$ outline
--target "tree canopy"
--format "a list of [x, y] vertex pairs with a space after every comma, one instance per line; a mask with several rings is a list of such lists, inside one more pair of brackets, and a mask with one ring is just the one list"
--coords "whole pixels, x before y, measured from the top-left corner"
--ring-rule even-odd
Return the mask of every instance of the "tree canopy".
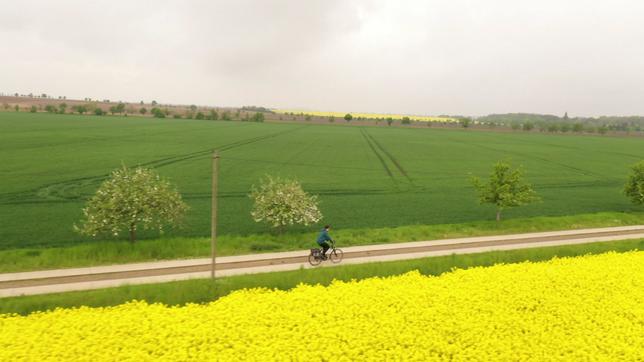
[[644, 159], [638, 163], [632, 166], [630, 175], [624, 187], [624, 194], [631, 199], [632, 202], [637, 205], [644, 205]]
[[307, 225], [317, 222], [323, 218], [318, 206], [317, 196], [308, 195], [303, 189], [299, 181], [284, 179], [277, 177], [267, 176], [261, 180], [259, 186], [253, 185], [249, 197], [255, 202], [251, 214], [252, 218], [257, 222], [264, 222], [281, 231], [287, 226], [291, 226], [296, 224]]
[[513, 169], [509, 163], [503, 162], [497, 162], [494, 166], [487, 183], [483, 183], [479, 178], [473, 177], [472, 182], [479, 195], [479, 202], [483, 204], [487, 203], [495, 205], [497, 210], [496, 217], [497, 222], [501, 219], [501, 213], [504, 209], [521, 206], [533, 202], [540, 200], [530, 184], [525, 181], [522, 169]]
[[175, 188], [167, 181], [162, 179], [155, 171], [140, 167], [133, 169], [124, 166], [112, 172], [109, 178], [101, 184], [96, 193], [88, 202], [83, 210], [84, 218], [81, 222], [81, 226], [74, 226], [75, 230], [84, 235], [95, 237], [102, 234], [118, 236], [125, 230], [129, 231], [129, 238], [133, 243], [136, 239], [136, 233], [139, 228], [146, 230], [155, 229], [162, 233], [165, 225], [179, 226], [188, 208]]

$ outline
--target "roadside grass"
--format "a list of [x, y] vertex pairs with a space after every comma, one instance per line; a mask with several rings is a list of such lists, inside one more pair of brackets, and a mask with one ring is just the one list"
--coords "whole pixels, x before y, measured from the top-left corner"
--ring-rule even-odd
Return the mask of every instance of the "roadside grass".
[[[204, 237], [198, 238], [177, 237], [152, 240], [142, 240], [133, 244], [126, 241], [103, 241], [65, 247], [0, 250], [0, 273], [115, 264], [161, 260], [206, 257], [210, 255], [210, 239]], [[332, 234], [340, 246], [347, 246], [455, 238], [462, 237], [563, 230], [644, 224], [644, 213], [630, 213], [605, 212], [601, 213], [553, 217], [540, 217], [509, 219], [500, 222], [492, 221], [481, 221], [457, 224], [425, 225], [404, 226], [392, 228], [368, 228], [333, 230]], [[315, 232], [308, 233], [287, 233], [283, 235], [267, 234], [256, 234], [244, 236], [221, 235], [218, 239], [218, 255], [222, 256], [306, 249], [314, 246]]]
[[236, 290], [251, 288], [262, 288], [288, 290], [302, 283], [328, 285], [334, 280], [348, 281], [374, 277], [383, 277], [401, 274], [415, 269], [426, 275], [439, 275], [454, 269], [489, 266], [501, 263], [514, 263], [526, 261], [543, 261], [558, 257], [571, 257], [589, 254], [598, 254], [610, 251], [623, 252], [633, 250], [644, 250], [644, 239], [606, 242], [489, 252], [473, 254], [452, 255], [401, 261], [371, 263], [352, 265], [343, 265], [329, 268], [301, 269], [293, 271], [236, 276], [221, 278], [214, 282], [208, 279], [197, 279], [157, 284], [124, 286], [97, 290], [6, 298], [0, 299], [0, 313], [16, 313], [25, 315], [37, 311], [85, 306], [96, 307], [117, 305], [132, 300], [144, 300], [150, 303], [161, 303], [169, 305], [182, 305], [188, 303], [202, 303], [215, 300]]

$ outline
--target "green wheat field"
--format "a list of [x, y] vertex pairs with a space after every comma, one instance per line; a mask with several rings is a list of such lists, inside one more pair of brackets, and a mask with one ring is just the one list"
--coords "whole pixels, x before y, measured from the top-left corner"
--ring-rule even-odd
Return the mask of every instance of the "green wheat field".
[[[487, 177], [493, 163], [499, 160], [508, 160], [525, 168], [528, 178], [542, 198], [543, 202], [504, 212], [506, 218], [569, 215], [607, 211], [635, 211], [621, 192], [630, 165], [644, 158], [644, 141], [640, 138], [504, 133], [461, 130], [364, 127], [348, 125], [252, 123], [245, 122], [40, 114], [0, 112], [0, 249], [49, 246], [69, 246], [90, 241], [74, 233], [73, 224], [79, 221], [84, 204], [110, 172], [122, 165], [151, 167], [175, 184], [191, 208], [184, 229], [167, 232], [169, 236], [205, 236], [209, 235], [211, 150], [220, 149], [220, 233], [224, 235], [245, 235], [270, 231], [265, 225], [257, 224], [250, 217], [251, 202], [247, 195], [251, 186], [266, 174], [295, 178], [301, 181], [306, 191], [319, 195], [325, 222], [337, 228], [369, 228], [475, 222], [495, 218], [491, 206], [480, 206], [469, 180], [471, 176]], [[315, 230], [317, 226], [295, 228], [300, 231]], [[142, 237], [158, 237], [150, 232]]]

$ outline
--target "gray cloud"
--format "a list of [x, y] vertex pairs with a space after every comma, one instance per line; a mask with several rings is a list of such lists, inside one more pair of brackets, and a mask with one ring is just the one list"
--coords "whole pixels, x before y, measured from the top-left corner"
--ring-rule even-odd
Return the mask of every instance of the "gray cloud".
[[5, 50], [0, 71], [0, 92], [38, 92], [83, 97], [224, 105], [254, 104], [280, 107], [346, 111], [399, 112], [417, 114], [477, 114], [524, 111], [586, 115], [613, 114], [644, 114], [644, 49], [641, 45], [644, 38], [644, 5], [636, 1], [484, 1], [358, 1], [290, 0], [268, 1], [201, 1], [29, 1], [0, 3], [0, 42]]

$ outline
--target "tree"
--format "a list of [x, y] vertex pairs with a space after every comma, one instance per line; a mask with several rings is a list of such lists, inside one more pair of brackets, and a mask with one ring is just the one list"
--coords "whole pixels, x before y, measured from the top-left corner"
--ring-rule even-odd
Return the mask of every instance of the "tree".
[[571, 128], [570, 124], [566, 123], [562, 123], [559, 128], [560, 128], [560, 131], [565, 133], [571, 130]]
[[37, 111], [37, 107], [34, 105], [33, 104], [30, 108], [30, 112], [32, 113], [36, 113]]
[[390, 127], [393, 122], [394, 121], [392, 117], [388, 117], [386, 120], [388, 127], [389, 125]]
[[568, 114], [566, 111], [563, 117], [564, 120], [568, 120], [569, 119]]
[[226, 121], [230, 121], [231, 119], [230, 112], [228, 111], [224, 111], [222, 114], [222, 120]]
[[534, 124], [531, 122], [527, 122], [522, 125], [524, 131], [530, 131], [534, 128]]
[[328, 122], [333, 123], [335, 122], [335, 117], [333, 116], [329, 116], [328, 118]]
[[487, 183], [482, 183], [479, 178], [473, 177], [472, 182], [479, 195], [479, 201], [481, 204], [488, 203], [496, 205], [496, 220], [500, 222], [502, 210], [527, 204], [540, 200], [536, 193], [528, 183], [523, 180], [523, 171], [519, 169], [512, 170], [510, 164], [503, 162], [497, 162], [495, 165]]
[[579, 123], [574, 123], [572, 127], [572, 131], [578, 133], [579, 133], [583, 132], [584, 128], [584, 126], [583, 124], [578, 122]]
[[19, 112], [20, 109], [18, 105], [15, 105], [14, 108], [16, 112]]
[[64, 103], [59, 104], [59, 112], [60, 114], [64, 114], [66, 110], [67, 106], [67, 104], [63, 102]]
[[118, 104], [110, 107], [109, 110], [113, 115], [116, 113], [120, 114], [124, 112], [125, 108], [125, 104], [124, 104], [120, 102]]
[[192, 112], [196, 112], [197, 110], [197, 106], [193, 104], [194, 105], [190, 105], [189, 108]]
[[411, 123], [411, 121], [409, 117], [405, 116], [404, 118], [403, 116], [401, 123], [404, 125], [410, 125]]
[[250, 196], [254, 203], [251, 213], [253, 220], [257, 222], [265, 222], [282, 233], [286, 226], [291, 226], [295, 224], [299, 224], [307, 226], [311, 224], [316, 223], [322, 219], [322, 215], [318, 207], [318, 203], [317, 196], [312, 196], [306, 193], [298, 181], [294, 180], [283, 179], [276, 177], [267, 176], [261, 180], [259, 186], [252, 185]]
[[353, 116], [351, 114], [347, 113], [344, 117], [345, 121], [350, 122], [353, 118]]
[[74, 105], [76, 106], [72, 106], [72, 111], [74, 111], [80, 114], [85, 114], [83, 113], [87, 112], [87, 107], [84, 105]]
[[548, 125], [548, 131], [551, 132], [555, 133], [559, 131], [559, 126], [555, 123], [551, 123], [553, 124]]
[[211, 109], [210, 112], [210, 116], [212, 120], [218, 120], [219, 116], [217, 111], [213, 109]]
[[112, 172], [109, 178], [101, 184], [95, 195], [88, 201], [86, 206], [83, 210], [84, 218], [81, 222], [81, 227], [74, 225], [74, 229], [83, 235], [94, 237], [103, 234], [118, 236], [126, 229], [129, 233], [130, 242], [135, 242], [137, 229], [149, 230], [155, 229], [162, 233], [165, 226], [169, 225], [175, 227], [179, 226], [188, 208], [175, 188], [167, 181], [161, 178], [155, 171], [139, 167], [131, 169], [125, 166]]
[[150, 103], [154, 106], [156, 106], [158, 104], [157, 101], [154, 100]]
[[45, 107], [45, 111], [49, 113], [55, 113], [57, 112], [57, 108], [54, 105], [48, 104]]
[[263, 113], [258, 112], [252, 115], [254, 116], [251, 117], [251, 121], [256, 122], [260, 122], [258, 123], [264, 122], [265, 118]]
[[630, 174], [627, 182], [624, 187], [624, 194], [631, 199], [632, 203], [639, 205], [644, 205], [644, 160], [636, 164], [631, 167], [631, 174]]
[[468, 128], [469, 127], [471, 123], [471, 119], [466, 117], [462, 117], [464, 118], [460, 118], [459, 121], [460, 125], [464, 128]]
[[3, 108], [4, 110], [8, 110], [10, 107], [11, 106], [7, 103], [3, 103]]
[[105, 112], [99, 107], [95, 108], [94, 111], [95, 115], [100, 116], [104, 115], [107, 112]]
[[162, 110], [156, 107], [154, 107], [153, 109], [152, 107], [151, 113], [154, 117], [159, 118], [165, 118], [166, 116], [165, 112]]
[[608, 131], [608, 127], [605, 125], [603, 125], [599, 127], [598, 126], [597, 131], [598, 133], [603, 135], [607, 133]]
[[202, 112], [198, 112], [195, 117], [195, 119], [199, 120], [203, 120], [204, 118], [204, 114]]
[[139, 112], [140, 114], [145, 115], [147, 113], [147, 109], [145, 107], [141, 107], [139, 110]]

